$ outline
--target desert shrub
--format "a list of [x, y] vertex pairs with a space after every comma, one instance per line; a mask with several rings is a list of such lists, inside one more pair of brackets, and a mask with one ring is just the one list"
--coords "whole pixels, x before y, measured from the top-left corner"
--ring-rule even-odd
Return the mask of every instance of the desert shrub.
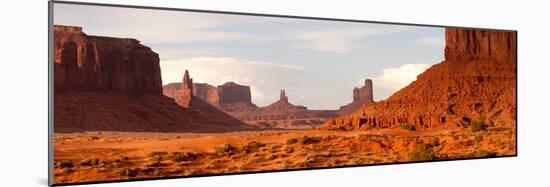
[[317, 161], [313, 156], [310, 156], [306, 157], [304, 161], [297, 164], [300, 166], [304, 167], [308, 167], [315, 163]]
[[62, 169], [62, 173], [67, 174], [72, 172], [74, 170], [70, 169], [72, 168], [66, 167]]
[[163, 173], [159, 170], [154, 170], [152, 173], [153, 176], [161, 176]]
[[400, 125], [400, 128], [406, 130], [412, 131], [416, 130], [416, 127], [415, 126], [411, 124], [404, 123]]
[[433, 160], [437, 157], [436, 156], [431, 145], [426, 144], [422, 143], [420, 143], [415, 146], [415, 147], [408, 155], [410, 161], [420, 161]]
[[97, 158], [89, 158], [91, 159], [86, 159], [81, 161], [79, 164], [79, 165], [84, 166], [94, 166], [99, 164], [103, 162], [103, 161]]
[[217, 166], [213, 164], [209, 164], [205, 167], [208, 169], [215, 169]]
[[265, 158], [267, 159], [265, 160], [272, 160], [276, 158], [277, 158], [277, 156], [273, 154], [267, 154]]
[[167, 152], [163, 151], [155, 151], [150, 153], [146, 156], [150, 157], [163, 156], [168, 154]]
[[327, 166], [333, 166], [338, 165], [339, 161], [335, 159], [329, 159], [326, 163]]
[[229, 171], [234, 171], [238, 169], [238, 167], [236, 166], [230, 166], [226, 169]]
[[287, 154], [289, 154], [293, 152], [294, 152], [294, 151], [293, 147], [289, 146], [284, 146], [283, 148], [283, 152]]
[[61, 168], [72, 168], [74, 165], [72, 161], [70, 160], [63, 160], [59, 162], [58, 163], [58, 167]]
[[431, 141], [430, 145], [434, 147], [436, 147], [440, 145], [440, 139], [438, 137], [434, 137], [436, 138], [431, 139]]
[[175, 152], [171, 154], [173, 154], [172, 161], [177, 162], [192, 161], [197, 159], [198, 158], [197, 154], [189, 152]]
[[153, 172], [155, 170], [153, 168], [145, 167], [141, 167], [140, 170], [141, 173], [147, 173], [145, 174]]
[[215, 154], [219, 156], [223, 156], [232, 154], [236, 149], [235, 147], [229, 144], [222, 144], [215, 147]]
[[102, 173], [107, 171], [108, 170], [104, 167], [100, 167], [96, 169], [96, 171]]
[[163, 166], [163, 165], [160, 160], [150, 160], [152, 161], [148, 161], [145, 165], [149, 167], [158, 167]]
[[89, 140], [98, 140], [101, 138], [97, 136], [92, 136], [87, 139]]
[[119, 162], [113, 162], [111, 165], [111, 167], [116, 168], [120, 168], [121, 167], [121, 163]]
[[253, 148], [257, 148], [264, 147], [265, 145], [264, 143], [256, 141], [251, 141], [247, 143], [247, 145]]
[[316, 157], [310, 156], [309, 157], [308, 156], [304, 162], [309, 164], [314, 163], [317, 161], [315, 158]]
[[248, 142], [245, 146], [244, 144], [241, 148], [242, 152], [243, 150], [245, 153], [249, 153], [253, 151], [259, 149], [257, 148], [265, 147], [265, 144], [257, 141], [252, 141]]
[[120, 169], [118, 172], [119, 175], [127, 177], [136, 177], [138, 174], [140, 170], [140, 168], [123, 168], [125, 169]]
[[296, 138], [290, 138], [292, 139], [288, 139], [286, 142], [287, 146], [288, 145], [294, 144], [298, 142], [298, 139]]
[[486, 125], [484, 123], [484, 119], [481, 117], [475, 120], [471, 120], [473, 121], [470, 123], [470, 129], [474, 132], [476, 132], [486, 130]]
[[482, 135], [477, 135], [476, 137], [475, 135], [474, 141], [479, 143], [480, 142], [484, 140], [482, 139], [484, 139]]
[[183, 169], [179, 167], [178, 167], [168, 170], [168, 173], [176, 174], [177, 173], [182, 173], [183, 171]]
[[281, 161], [283, 162], [281, 163], [283, 168], [289, 168], [293, 163], [294, 162], [284, 159], [286, 160]]
[[280, 146], [281, 145], [275, 144], [271, 144], [268, 149], [270, 149], [268, 150], [272, 153], [276, 153], [278, 150]]
[[484, 150], [479, 150], [475, 152], [475, 156], [478, 157], [492, 157], [496, 156], [496, 153], [494, 152], [492, 152]]
[[472, 122], [471, 126], [470, 124], [470, 129], [474, 132], [485, 130], [483, 126], [483, 123], [478, 121], [476, 122]]
[[318, 143], [322, 140], [321, 139], [320, 137], [314, 137], [304, 136], [299, 139], [300, 144], [304, 145], [309, 144], [313, 144]]

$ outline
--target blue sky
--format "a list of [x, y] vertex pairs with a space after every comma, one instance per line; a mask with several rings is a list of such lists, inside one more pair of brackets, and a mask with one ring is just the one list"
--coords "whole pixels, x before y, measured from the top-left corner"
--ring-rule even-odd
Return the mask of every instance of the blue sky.
[[303, 105], [315, 109], [335, 109], [352, 101], [352, 88], [362, 86], [363, 80], [367, 78], [373, 79], [375, 100], [385, 99], [393, 93], [416, 79], [416, 76], [430, 66], [443, 60], [444, 36], [443, 28], [329, 21], [217, 14], [186, 12], [56, 4], [54, 8], [54, 24], [81, 26], [88, 35], [100, 35], [138, 39], [160, 55], [163, 84], [181, 81], [184, 70], [188, 69], [195, 82], [201, 82], [216, 85], [229, 81], [251, 86], [253, 102], [260, 106], [265, 106], [277, 100], [280, 89], [285, 89], [291, 103]]

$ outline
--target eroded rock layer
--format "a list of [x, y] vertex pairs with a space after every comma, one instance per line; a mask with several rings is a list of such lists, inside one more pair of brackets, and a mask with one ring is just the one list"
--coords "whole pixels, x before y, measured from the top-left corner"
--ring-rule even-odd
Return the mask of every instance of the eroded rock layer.
[[[220, 111], [206, 103], [198, 101], [189, 103], [187, 108], [179, 106], [175, 101], [162, 95], [162, 87], [158, 53], [153, 52], [149, 47], [140, 44], [139, 40], [96, 36], [90, 36], [84, 33], [80, 27], [55, 25], [54, 30], [54, 67], [54, 132], [110, 131], [136, 131], [159, 132], [222, 132], [253, 129], [253, 128]], [[187, 82], [193, 82], [188, 78]]]
[[83, 33], [81, 27], [63, 26], [56, 26], [54, 28], [54, 51], [55, 55], [54, 76], [54, 86], [56, 91], [69, 90], [81, 90], [106, 89], [115, 92], [130, 94], [162, 94], [162, 89], [159, 61], [159, 55], [146, 46], [141, 45], [139, 41], [135, 39], [117, 38], [97, 36], [91, 36]]
[[230, 82], [215, 87], [205, 83], [193, 83], [191, 82], [186, 85], [194, 85], [191, 87], [183, 87], [184, 83], [171, 83], [163, 86], [163, 94], [168, 97], [173, 98], [180, 103], [184, 103], [184, 100], [188, 100], [191, 98], [188, 94], [184, 96], [182, 92], [192, 93], [192, 96], [200, 99], [228, 113], [233, 112], [247, 111], [259, 108], [251, 102], [251, 98], [250, 87]]
[[516, 121], [516, 32], [446, 28], [446, 34], [445, 61], [434, 65], [418, 76], [416, 80], [409, 85], [395, 93], [386, 100], [364, 105], [358, 110], [348, 115], [327, 120], [325, 128], [334, 129], [358, 129], [391, 128], [405, 124], [412, 125], [417, 129], [439, 129], [468, 127], [475, 119], [490, 127], [515, 127]]

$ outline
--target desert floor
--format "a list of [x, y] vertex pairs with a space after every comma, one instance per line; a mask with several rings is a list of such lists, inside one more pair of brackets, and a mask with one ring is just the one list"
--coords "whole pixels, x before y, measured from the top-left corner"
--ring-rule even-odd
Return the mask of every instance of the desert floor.
[[239, 132], [229, 133], [174, 133], [108, 132], [54, 133], [55, 183], [93, 182], [126, 179], [155, 178], [171, 176], [185, 176], [279, 170], [307, 168], [319, 168], [335, 166], [363, 165], [432, 160], [443, 160], [465, 158], [507, 156], [516, 154], [516, 129], [494, 128], [475, 132], [466, 129], [431, 131], [409, 131], [401, 129], [391, 129], [364, 131], [285, 130]]

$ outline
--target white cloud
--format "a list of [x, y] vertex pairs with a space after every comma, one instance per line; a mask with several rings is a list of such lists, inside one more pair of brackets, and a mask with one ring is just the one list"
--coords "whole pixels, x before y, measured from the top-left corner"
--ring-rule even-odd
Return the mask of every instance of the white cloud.
[[292, 33], [291, 38], [298, 40], [301, 42], [300, 48], [304, 48], [317, 50], [322, 51], [342, 53], [350, 52], [357, 47], [357, 40], [366, 37], [379, 35], [392, 34], [399, 32], [403, 30], [403, 28], [342, 28], [338, 29], [329, 29], [321, 30], [303, 31]]
[[240, 59], [232, 57], [195, 57], [191, 58], [170, 60], [161, 60], [161, 68], [163, 85], [174, 82], [181, 82], [185, 70], [189, 70], [190, 75], [196, 83], [207, 83], [215, 86], [220, 85], [226, 82], [235, 82], [242, 85], [246, 85], [251, 87], [252, 100], [256, 104], [262, 106], [269, 104], [276, 100], [279, 93], [279, 89], [288, 88], [294, 85], [298, 85], [297, 83], [305, 71], [303, 67], [287, 64], [281, 64], [270, 62], [264, 62]]
[[445, 37], [421, 37], [416, 40], [416, 42], [429, 46], [438, 47], [443, 48], [445, 43], [444, 38]]
[[373, 84], [396, 91], [406, 86], [416, 79], [417, 76], [422, 73], [433, 64], [404, 64], [399, 67], [395, 68], [387, 68], [383, 70], [383, 74], [377, 77], [373, 78]]

